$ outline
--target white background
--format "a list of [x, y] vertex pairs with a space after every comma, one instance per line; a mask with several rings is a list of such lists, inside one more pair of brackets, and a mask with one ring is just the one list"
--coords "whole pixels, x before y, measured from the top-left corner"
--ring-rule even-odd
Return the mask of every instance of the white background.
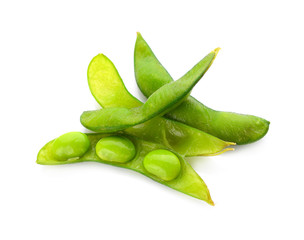
[[[209, 239], [304, 239], [303, 227], [304, 205], [303, 185], [304, 181], [303, 134], [303, 64], [304, 48], [303, 25], [304, 19], [302, 1], [143, 1], [38, 1], [0, 1], [0, 83], [1, 121], [0, 204], [0, 239], [57, 239]], [[140, 31], [159, 59], [176, 80], [210, 51], [218, 46], [222, 48], [212, 67], [192, 92], [193, 96], [214, 109], [258, 115], [271, 121], [270, 129], [265, 138], [254, 144], [236, 147], [236, 151], [213, 157], [197, 157], [188, 160], [207, 184], [215, 203], [214, 207], [161, 185], [135, 172], [96, 163], [84, 163], [60, 166], [40, 166], [35, 163], [38, 151], [48, 141], [66, 132], [84, 130], [79, 121], [81, 112], [98, 107], [87, 86], [86, 71], [90, 61], [97, 53], [104, 53], [113, 61], [131, 93], [144, 100], [136, 85], [133, 70], [133, 52], [137, 31]]]

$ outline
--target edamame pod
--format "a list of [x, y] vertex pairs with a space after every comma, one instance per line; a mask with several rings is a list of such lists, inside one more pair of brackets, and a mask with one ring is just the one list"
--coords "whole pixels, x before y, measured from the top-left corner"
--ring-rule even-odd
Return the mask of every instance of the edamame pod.
[[[179, 122], [161, 117], [156, 117], [146, 122], [124, 130], [127, 134], [139, 137], [147, 141], [156, 142], [166, 146], [182, 155], [188, 156], [209, 155], [218, 154], [230, 150], [234, 150], [231, 148], [225, 148], [235, 143], [223, 141], [211, 135], [197, 129], [188, 126]], [[89, 65], [87, 73], [89, 87], [92, 94], [96, 100], [103, 108], [118, 107], [132, 108], [141, 106], [143, 103], [130, 94], [126, 88], [117, 70], [112, 62], [104, 54], [99, 54], [93, 58]]]
[[216, 49], [205, 57], [180, 79], [165, 85], [160, 88], [151, 95], [144, 104], [136, 108], [131, 109], [120, 107], [97, 110], [84, 112], [81, 116], [81, 123], [87, 128], [96, 132], [105, 133], [116, 132], [139, 124], [147, 121], [155, 117], [163, 115], [180, 104], [187, 98], [193, 88], [198, 82], [209, 68], [213, 62], [219, 50], [220, 49]]
[[[55, 158], [53, 154], [53, 150], [55, 139], [46, 144], [39, 152], [37, 158], [37, 163], [44, 165], [56, 165], [65, 164], [88, 161], [93, 161], [108, 164], [119, 167], [121, 167], [136, 171], [158, 182], [183, 193], [207, 202], [212, 205], [214, 205], [207, 187], [203, 180], [199, 176], [192, 168], [188, 162], [180, 155], [174, 152], [174, 156], [178, 158], [180, 165], [180, 171], [175, 171], [175, 175], [169, 172], [171, 179], [163, 179], [159, 177], [157, 173], [153, 174], [146, 170], [143, 164], [144, 159], [150, 152], [161, 149], [165, 151], [169, 151], [165, 146], [155, 143], [145, 141], [135, 137], [124, 134], [115, 134], [115, 138], [127, 139], [135, 145], [136, 153], [132, 159], [126, 162], [113, 161], [113, 159], [109, 160], [101, 159], [96, 152], [96, 146], [100, 140], [109, 137], [113, 137], [113, 135], [105, 134], [86, 134], [90, 142], [88, 151], [85, 154], [78, 158], [71, 158], [64, 161]], [[105, 147], [112, 151], [117, 147], [110, 144], [103, 147]], [[71, 142], [72, 146], [74, 144], [72, 140]], [[121, 153], [117, 152], [118, 156]], [[162, 166], [167, 167], [163, 164]]]
[[[183, 123], [206, 132], [223, 140], [234, 142], [238, 144], [247, 144], [261, 139], [267, 132], [269, 128], [269, 121], [262, 118], [251, 115], [246, 115], [229, 112], [216, 111], [205, 106], [194, 98], [190, 96], [181, 104], [176, 108], [167, 113], [165, 116], [169, 118]], [[149, 46], [143, 38], [140, 33], [138, 33], [135, 47], [134, 60], [135, 73], [137, 84], [143, 94], [148, 97], [161, 87], [172, 82], [172, 78], [156, 57]]]

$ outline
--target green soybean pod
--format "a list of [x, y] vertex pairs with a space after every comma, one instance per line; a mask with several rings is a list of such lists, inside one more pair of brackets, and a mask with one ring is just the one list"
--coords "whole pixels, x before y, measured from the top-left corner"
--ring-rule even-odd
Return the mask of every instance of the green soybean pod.
[[135, 157], [136, 151], [135, 147], [131, 140], [127, 138], [119, 136], [111, 136], [100, 139], [96, 145], [96, 152], [97, 156], [103, 160], [107, 161], [114, 162], [124, 163], [129, 161]]
[[[234, 142], [238, 144], [247, 144], [258, 140], [265, 136], [269, 128], [269, 121], [262, 118], [251, 115], [247, 115], [228, 112], [217, 111], [207, 107], [194, 98], [190, 96], [181, 104], [176, 108], [167, 113], [165, 117], [178, 121], [211, 134], [223, 140]], [[143, 94], [147, 97], [164, 85], [171, 83], [173, 79], [164, 67], [160, 63], [147, 43], [143, 38], [140, 33], [138, 33], [135, 47], [134, 60], [135, 73], [137, 84]]]
[[181, 170], [181, 165], [179, 159], [175, 154], [170, 151], [162, 149], [158, 149], [150, 152], [146, 155], [143, 161], [144, 168], [150, 173], [156, 176], [165, 181], [170, 181], [176, 178], [179, 174]]
[[[225, 148], [231, 145], [235, 145], [234, 143], [222, 141], [222, 140], [204, 132], [179, 122], [162, 117], [156, 117], [144, 123], [125, 129], [124, 132], [130, 135], [141, 138], [147, 141], [160, 143], [182, 155], [188, 156], [207, 155], [212, 155], [221, 153], [226, 151], [233, 150], [233, 148]], [[92, 94], [96, 100], [103, 108], [116, 107], [121, 107], [132, 108], [140, 106], [144, 104], [141, 102], [128, 92], [117, 70], [111, 60], [102, 54], [98, 54], [91, 61], [88, 68], [87, 75], [89, 87]]]
[[[62, 161], [54, 157], [53, 152], [54, 142], [56, 139], [46, 143], [39, 152], [37, 158], [37, 163], [44, 165], [54, 165], [69, 164], [88, 161], [91, 162], [98, 162], [128, 169], [138, 172], [154, 180], [171, 188], [186, 194], [204, 201], [211, 205], [214, 205], [210, 195], [210, 193], [205, 183], [186, 160], [180, 155], [174, 152], [174, 155], [179, 159], [180, 165], [180, 171], [174, 179], [167, 181], [147, 171], [143, 163], [146, 156], [150, 153], [156, 150], [162, 149], [166, 150], [167, 148], [163, 145], [146, 141], [136, 137], [125, 134], [121, 134], [113, 136], [106, 134], [91, 133], [89, 134], [85, 134], [89, 140], [89, 148], [85, 154], [80, 157], [68, 159], [67, 161]], [[114, 154], [111, 156], [111, 160], [104, 160], [98, 156], [97, 144], [103, 139], [108, 138], [109, 137], [116, 137], [128, 139], [134, 144], [136, 151], [135, 156], [130, 160], [125, 162], [113, 161]], [[122, 155], [116, 155], [120, 158]]]
[[64, 161], [73, 158], [78, 158], [85, 154], [88, 149], [89, 149], [90, 143], [88, 137], [84, 134], [80, 132], [70, 132], [65, 134], [64, 134], [59, 137], [54, 141], [52, 149], [53, 156], [60, 161]]
[[81, 122], [84, 127], [96, 132], [105, 133], [116, 132], [145, 122], [153, 118], [164, 114], [173, 109], [184, 101], [188, 96], [193, 88], [207, 71], [212, 64], [219, 50], [220, 49], [216, 49], [205, 57], [180, 79], [163, 86], [153, 93], [144, 104], [138, 107], [130, 109], [121, 107], [101, 109], [102, 110], [88, 111], [84, 112], [81, 116]]

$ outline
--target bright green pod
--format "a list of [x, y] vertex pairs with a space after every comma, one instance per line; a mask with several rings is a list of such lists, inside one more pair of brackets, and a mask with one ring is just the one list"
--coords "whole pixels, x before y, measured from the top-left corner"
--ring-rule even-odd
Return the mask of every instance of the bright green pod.
[[146, 155], [143, 161], [144, 168], [150, 173], [156, 176], [165, 181], [170, 181], [176, 178], [179, 174], [181, 170], [181, 165], [179, 159], [175, 154], [170, 151], [162, 149], [158, 149], [150, 152]]
[[90, 143], [88, 137], [84, 134], [80, 132], [70, 132], [65, 134], [64, 134], [59, 137], [53, 142], [52, 151], [54, 158], [60, 161], [65, 161], [72, 158], [78, 158], [85, 154], [85, 152], [89, 149]]
[[[188, 156], [209, 155], [217, 154], [233, 149], [225, 147], [235, 144], [233, 143], [223, 141], [211, 135], [197, 129], [188, 126], [179, 122], [161, 117], [156, 117], [146, 122], [133, 127], [128, 128], [124, 130], [127, 134], [139, 137], [147, 141], [160, 143], [182, 155]], [[126, 88], [117, 70], [112, 62], [104, 54], [99, 54], [93, 58], [89, 65], [87, 74], [89, 86], [92, 94], [96, 100], [103, 108], [116, 107], [134, 108], [144, 104], [130, 94]]]
[[[239, 144], [247, 144], [261, 139], [267, 132], [269, 128], [269, 121], [262, 118], [251, 115], [237, 114], [238, 113], [216, 111], [205, 106], [194, 98], [190, 96], [181, 104], [176, 108], [167, 113], [165, 117], [178, 121], [208, 133], [226, 141], [230, 141]], [[135, 73], [137, 84], [143, 94], [148, 97], [163, 86], [172, 82], [172, 78], [156, 57], [151, 49], [140, 33], [138, 33], [135, 47], [134, 58]]]
[[84, 127], [96, 132], [105, 133], [116, 132], [145, 122], [155, 117], [163, 115], [183, 102], [188, 96], [193, 88], [207, 71], [213, 62], [219, 50], [220, 49], [216, 49], [205, 57], [180, 79], [165, 85], [160, 88], [151, 95], [144, 104], [138, 107], [129, 109], [123, 107], [109, 108], [92, 111], [86, 111], [81, 116], [81, 122]]
[[205, 183], [186, 160], [180, 155], [174, 152], [175, 156], [179, 159], [180, 165], [180, 171], [177, 177], [170, 181], [166, 181], [155, 175], [148, 172], [145, 168], [143, 162], [146, 155], [155, 150], [162, 149], [168, 149], [163, 145], [146, 141], [136, 137], [124, 134], [116, 135], [130, 140], [135, 145], [136, 151], [136, 155], [130, 160], [126, 162], [110, 161], [106, 161], [100, 158], [96, 153], [96, 144], [102, 139], [109, 137], [109, 134], [86, 134], [89, 140], [89, 148], [85, 154], [78, 158], [73, 158], [63, 161], [56, 159], [53, 154], [54, 140], [51, 141], [44, 146], [39, 152], [37, 158], [37, 163], [44, 165], [57, 165], [81, 162], [89, 161], [90, 162], [98, 162], [129, 169], [140, 173], [154, 180], [171, 188], [191, 196], [207, 202], [212, 205], [214, 204], [211, 198], [210, 193]]
[[124, 163], [129, 161], [135, 157], [136, 151], [135, 147], [131, 140], [127, 138], [119, 136], [111, 136], [100, 139], [96, 145], [96, 153], [99, 158], [106, 161]]

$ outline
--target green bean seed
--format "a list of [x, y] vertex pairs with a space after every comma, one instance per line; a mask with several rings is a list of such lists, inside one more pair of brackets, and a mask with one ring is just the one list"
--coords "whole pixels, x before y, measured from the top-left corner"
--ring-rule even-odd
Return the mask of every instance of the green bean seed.
[[173, 153], [167, 150], [161, 149], [156, 150], [152, 151], [146, 155], [143, 161], [144, 168], [150, 173], [158, 177], [163, 180], [168, 181], [170, 181], [176, 178], [179, 174], [181, 170], [181, 166], [179, 158]]
[[131, 140], [128, 139], [124, 137], [116, 136], [109, 136], [111, 137], [106, 137], [99, 140], [96, 146], [96, 153], [99, 158], [106, 161], [124, 163], [129, 161], [135, 157], [136, 151], [135, 147]]
[[86, 135], [80, 132], [70, 132], [65, 134], [64, 134], [59, 137], [54, 141], [52, 149], [53, 155], [57, 160], [64, 161], [69, 159], [72, 158], [80, 157], [85, 154], [88, 149], [90, 145], [90, 141]]

